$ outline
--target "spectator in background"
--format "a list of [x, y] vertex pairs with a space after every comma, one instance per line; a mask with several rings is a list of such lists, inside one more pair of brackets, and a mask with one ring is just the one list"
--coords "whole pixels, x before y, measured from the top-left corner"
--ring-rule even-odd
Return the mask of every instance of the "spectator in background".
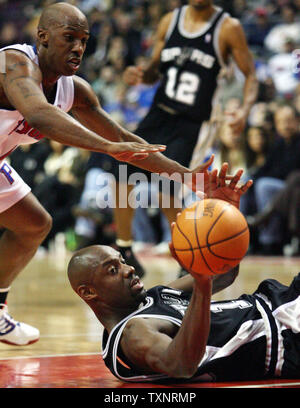
[[272, 136], [275, 132], [274, 125], [274, 120], [273, 116], [278, 107], [276, 102], [269, 103], [263, 102], [257, 102], [252, 108], [248, 120], [248, 125], [251, 127], [261, 127], [268, 133], [271, 140], [272, 140]]
[[266, 37], [272, 28], [272, 24], [269, 19], [268, 13], [266, 9], [262, 7], [258, 7], [260, 8], [255, 9], [253, 17], [249, 23], [245, 25], [245, 29], [248, 41], [250, 47], [256, 51], [261, 54], [261, 53], [265, 52], [264, 43]]
[[[270, 74], [275, 86], [276, 91], [279, 97], [282, 97], [287, 99], [291, 99], [295, 90], [299, 84], [299, 76], [295, 72], [295, 60], [296, 56], [293, 52], [296, 50], [297, 46], [295, 42], [290, 38], [286, 38], [283, 43], [283, 51], [277, 54], [270, 58], [268, 63]], [[299, 36], [298, 43], [300, 40]]]
[[110, 105], [114, 104], [118, 99], [118, 88], [119, 84], [116, 77], [116, 73], [114, 67], [110, 65], [105, 65], [100, 69], [100, 73], [96, 80], [92, 82], [92, 86], [100, 101], [101, 101], [101, 105], [105, 108], [106, 105]]
[[47, 140], [44, 141], [36, 144], [22, 145], [12, 153], [9, 157], [9, 162], [14, 169], [18, 172], [22, 174], [22, 178], [27, 184], [31, 186], [33, 193], [37, 185], [43, 180], [45, 176], [44, 163], [47, 158], [52, 150]]
[[247, 174], [251, 177], [265, 164], [267, 154], [270, 148], [271, 140], [270, 135], [265, 128], [257, 126], [259, 127], [250, 127], [247, 129], [245, 141], [245, 154]]
[[284, 229], [284, 233], [291, 244], [286, 246], [289, 255], [296, 256], [300, 255], [300, 170], [295, 170], [290, 173], [287, 178], [283, 189], [278, 192], [262, 211], [253, 215], [254, 216], [247, 217], [250, 227], [257, 228], [265, 224], [267, 224], [272, 217], [276, 216], [281, 218]]
[[218, 132], [217, 139], [217, 144], [215, 154], [214, 167], [220, 169], [223, 162], [227, 162], [229, 165], [228, 171], [232, 174], [235, 173], [238, 169], [246, 167], [245, 158], [245, 154], [243, 144], [243, 139], [241, 134], [234, 132], [230, 126], [229, 121], [225, 119]]
[[297, 9], [291, 2], [282, 6], [280, 10], [281, 23], [275, 25], [271, 30], [265, 39], [265, 47], [270, 51], [274, 53], [285, 53], [285, 44], [288, 39], [292, 40], [295, 44], [299, 43], [300, 33], [300, 22], [297, 16]]
[[0, 31], [0, 48], [7, 46], [18, 41], [18, 32], [16, 27], [14, 23], [10, 22], [5, 22], [2, 27]]
[[[245, 133], [245, 147], [246, 177], [251, 179], [256, 172], [265, 164], [267, 155], [272, 142], [270, 134], [263, 126], [250, 126]], [[246, 194], [241, 197], [240, 206], [240, 210], [246, 217], [257, 212], [255, 196], [253, 188], [248, 190]], [[259, 250], [258, 235], [257, 230], [253, 230], [253, 232], [250, 236], [250, 252], [255, 254]]]
[[[275, 125], [277, 136], [270, 150], [265, 163], [253, 176], [254, 184], [253, 188], [254, 192], [255, 201], [258, 212], [263, 211], [277, 193], [285, 187], [286, 180], [293, 170], [300, 169], [300, 144], [299, 121], [296, 111], [292, 106], [285, 105], [278, 108], [275, 114]], [[261, 228], [259, 234], [259, 241], [262, 248], [262, 253], [266, 255], [273, 254], [282, 254], [283, 239], [282, 232], [282, 226], [279, 218], [274, 215], [267, 226]]]
[[110, 190], [109, 182], [111, 177], [110, 173], [114, 164], [110, 156], [104, 154], [92, 152], [87, 162], [85, 176], [84, 185], [79, 200], [72, 207], [72, 213], [75, 219], [74, 230], [76, 237], [76, 249], [91, 245], [98, 243], [109, 245], [113, 243], [115, 239], [113, 232], [112, 222], [113, 216], [111, 207], [115, 204], [109, 201], [109, 196], [106, 202], [100, 200], [101, 189], [105, 187], [105, 191], [110, 191], [111, 193], [110, 197], [113, 197], [113, 190]]
[[34, 192], [38, 199], [51, 215], [53, 219], [53, 227], [43, 244], [47, 248], [49, 243], [55, 236], [59, 232], [64, 232], [69, 227], [74, 225], [74, 219], [71, 210], [72, 205], [78, 202], [80, 193], [82, 189], [83, 185], [85, 170], [85, 165], [89, 155], [88, 151], [72, 147], [66, 147], [55, 141], [51, 140], [50, 144], [52, 151], [48, 156], [44, 164], [45, 177], [36, 187]]

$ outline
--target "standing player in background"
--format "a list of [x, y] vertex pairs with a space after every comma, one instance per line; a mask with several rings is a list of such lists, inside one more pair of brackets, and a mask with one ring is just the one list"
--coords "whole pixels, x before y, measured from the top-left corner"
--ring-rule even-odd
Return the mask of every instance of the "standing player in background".
[[[141, 67], [129, 66], [124, 73], [124, 81], [129, 85], [136, 85], [142, 82], [146, 84], [152, 84], [160, 79], [160, 83], [149, 112], [139, 125], [135, 133], [150, 143], [162, 143], [167, 146], [164, 153], [166, 157], [170, 158], [188, 167], [199, 135], [202, 123], [210, 118], [219, 73], [231, 56], [245, 77], [243, 104], [231, 117], [230, 124], [234, 131], [241, 133], [245, 126], [250, 109], [256, 99], [258, 87], [253, 60], [248, 48], [244, 33], [239, 21], [231, 17], [219, 7], [214, 6], [213, 0], [189, 0], [189, 4], [165, 15], [161, 20], [157, 29], [155, 42], [152, 57], [148, 67], [144, 71]], [[133, 265], [140, 276], [144, 275], [144, 270], [134, 256], [131, 246], [132, 242], [131, 228], [134, 210], [128, 206], [115, 209], [115, 220], [117, 228], [117, 247], [128, 264]], [[178, 209], [171, 204], [170, 208], [162, 208], [170, 224], [175, 219]], [[140, 170], [128, 165], [127, 170], [129, 175]], [[132, 191], [128, 186], [128, 195]]]
[[[38, 26], [36, 48], [26, 44], [15, 44], [0, 50], [0, 224], [4, 231], [0, 240], [0, 341], [20, 346], [36, 342], [39, 337], [39, 330], [24, 323], [16, 322], [7, 312], [6, 300], [12, 282], [32, 258], [51, 228], [51, 217], [32, 194], [30, 188], [4, 160], [18, 145], [34, 143], [45, 137], [63, 144], [108, 154], [119, 160], [127, 161], [150, 171], [180, 174], [183, 181], [185, 173], [192, 173], [195, 181], [197, 172], [208, 174], [205, 169], [211, 164], [212, 159], [203, 166], [199, 166], [193, 172], [159, 153], [165, 147], [161, 145], [151, 145], [118, 125], [103, 111], [95, 94], [90, 85], [83, 79], [75, 75], [80, 66], [89, 35], [89, 29], [87, 19], [79, 9], [67, 3], [56, 3], [43, 10]], [[66, 113], [70, 111], [76, 120]]]

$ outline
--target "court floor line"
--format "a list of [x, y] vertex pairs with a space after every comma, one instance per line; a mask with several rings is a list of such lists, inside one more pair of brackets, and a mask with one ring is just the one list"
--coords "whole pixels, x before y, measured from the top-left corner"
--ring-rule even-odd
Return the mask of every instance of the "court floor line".
[[40, 335], [40, 339], [45, 338], [65, 337], [87, 337], [85, 338], [94, 337], [100, 337], [101, 339], [102, 334], [100, 333], [66, 333], [64, 334], [44, 334]]
[[26, 356], [22, 356], [4, 357], [0, 357], [0, 361], [3, 360], [30, 359], [49, 358], [55, 357], [59, 357], [86, 356], [94, 355], [96, 356], [100, 355], [100, 350], [99, 353], [91, 352], [80, 353], [62, 354], [46, 355]]
[[236, 385], [222, 386], [218, 388], [267, 388], [280, 387], [299, 386], [300, 384], [300, 382], [289, 382], [285, 383], [269, 383], [253, 385]]

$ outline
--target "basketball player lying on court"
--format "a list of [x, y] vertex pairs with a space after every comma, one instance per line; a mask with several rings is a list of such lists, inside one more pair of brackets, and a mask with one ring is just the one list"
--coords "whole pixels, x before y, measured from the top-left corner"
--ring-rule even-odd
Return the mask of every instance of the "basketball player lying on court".
[[[211, 295], [230, 285], [237, 278], [238, 266], [224, 274], [212, 278], [191, 273], [165, 286], [156, 286], [145, 292], [143, 284], [135, 274], [134, 268], [125, 264], [119, 252], [107, 246], [92, 246], [81, 250], [74, 254], [68, 266], [68, 275], [73, 289], [92, 309], [105, 328], [103, 336], [102, 353], [106, 365], [116, 377], [123, 381], [142, 382], [152, 382], [170, 378], [191, 381], [220, 381], [262, 379], [276, 377], [291, 378], [300, 377], [300, 273], [288, 287], [272, 279], [263, 280], [253, 294], [244, 294], [237, 299], [218, 302], [211, 301]], [[209, 197], [225, 199], [238, 207], [240, 196], [248, 190], [251, 182], [239, 187], [237, 184], [243, 172], [238, 172], [229, 184], [225, 182], [226, 168], [225, 164], [215, 182]]]

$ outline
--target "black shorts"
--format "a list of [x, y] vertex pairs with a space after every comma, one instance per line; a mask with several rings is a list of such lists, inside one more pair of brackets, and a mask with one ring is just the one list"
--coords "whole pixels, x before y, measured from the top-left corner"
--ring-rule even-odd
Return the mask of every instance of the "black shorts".
[[[144, 139], [150, 144], [163, 144], [167, 146], [165, 151], [162, 154], [188, 168], [197, 141], [202, 123], [196, 122], [179, 114], [171, 114], [155, 106], [154, 105], [143, 119], [134, 133]], [[141, 172], [146, 175], [150, 182], [151, 172], [147, 171], [135, 166], [121, 162], [115, 161], [115, 165], [112, 172], [119, 182], [119, 165], [126, 165], [128, 178], [133, 173]], [[124, 174], [124, 166], [122, 169], [122, 174]]]

